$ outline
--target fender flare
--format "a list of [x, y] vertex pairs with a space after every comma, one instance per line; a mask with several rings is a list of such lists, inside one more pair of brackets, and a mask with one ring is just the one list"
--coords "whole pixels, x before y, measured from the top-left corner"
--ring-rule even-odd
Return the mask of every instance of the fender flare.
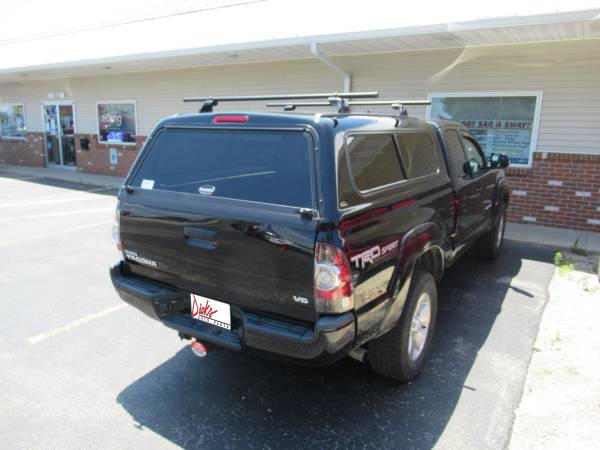
[[492, 208], [495, 215], [500, 208], [502, 203], [508, 204], [509, 198], [509, 189], [507, 185], [505, 177], [499, 175], [496, 181], [496, 188], [494, 196], [494, 202]]
[[395, 270], [388, 287], [388, 291], [390, 300], [380, 327], [379, 334], [383, 334], [395, 326], [399, 319], [404, 308], [410, 287], [415, 264], [419, 257], [432, 249], [439, 253], [441, 260], [441, 271], [443, 272], [445, 266], [443, 246], [443, 233], [439, 226], [433, 222], [426, 222], [414, 228], [404, 235], [401, 241], [398, 259]]

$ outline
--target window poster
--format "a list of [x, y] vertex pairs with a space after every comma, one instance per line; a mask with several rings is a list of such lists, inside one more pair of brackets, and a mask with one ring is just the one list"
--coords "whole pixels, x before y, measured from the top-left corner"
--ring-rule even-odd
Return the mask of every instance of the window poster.
[[450, 96], [438, 97], [434, 96], [431, 103], [430, 118], [457, 121], [469, 128], [478, 140], [487, 156], [494, 152], [506, 154], [514, 165], [529, 165], [532, 151], [534, 123], [537, 100], [537, 96], [497, 96], [483, 97]]
[[99, 142], [124, 143], [134, 143], [136, 134], [135, 111], [135, 103], [115, 103], [113, 104], [98, 104]]

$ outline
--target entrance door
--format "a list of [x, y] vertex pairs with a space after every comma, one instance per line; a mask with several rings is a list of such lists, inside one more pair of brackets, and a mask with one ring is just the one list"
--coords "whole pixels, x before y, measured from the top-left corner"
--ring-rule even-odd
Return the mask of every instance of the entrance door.
[[74, 134], [74, 112], [72, 103], [42, 103], [43, 110], [46, 148], [47, 159], [48, 165], [71, 167], [76, 166], [76, 158]]

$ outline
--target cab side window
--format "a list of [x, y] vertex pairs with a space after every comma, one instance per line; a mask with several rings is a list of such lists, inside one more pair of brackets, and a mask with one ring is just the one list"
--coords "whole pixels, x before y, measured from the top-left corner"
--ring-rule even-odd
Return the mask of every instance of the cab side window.
[[388, 134], [360, 134], [348, 136], [347, 141], [347, 145], [349, 152], [350, 167], [352, 176], [356, 186], [360, 192], [364, 192], [375, 189], [401, 181], [405, 179], [396, 150], [392, 135]]
[[421, 132], [403, 132], [396, 135], [402, 162], [408, 179], [415, 179], [435, 174], [439, 171], [438, 161], [436, 155], [433, 142], [427, 133]]
[[452, 177], [461, 177], [465, 175], [464, 170], [464, 165], [467, 160], [458, 134], [455, 130], [450, 129], [444, 131], [443, 135], [447, 153], [449, 160], [449, 167]]
[[372, 133], [368, 134], [352, 134], [346, 137], [346, 146], [345, 151], [339, 153], [338, 160], [338, 193], [339, 207], [344, 208], [365, 202], [364, 196], [374, 195], [381, 188], [395, 184], [406, 179], [401, 165], [392, 134], [388, 133], [376, 134]]
[[475, 175], [485, 168], [485, 160], [483, 154], [478, 145], [474, 139], [467, 135], [463, 135], [462, 140], [464, 148], [469, 165], [471, 169], [471, 174]]

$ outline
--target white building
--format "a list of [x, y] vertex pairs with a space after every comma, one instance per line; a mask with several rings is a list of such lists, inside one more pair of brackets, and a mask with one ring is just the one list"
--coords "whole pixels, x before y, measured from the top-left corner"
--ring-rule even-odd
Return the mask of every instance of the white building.
[[[48, 33], [0, 38], [0, 163], [58, 166], [96, 173], [124, 175], [154, 124], [166, 115], [195, 112], [199, 105], [182, 102], [183, 97], [205, 95], [239, 95], [343, 91], [380, 91], [380, 99], [432, 99], [432, 107], [410, 107], [409, 114], [422, 118], [443, 117], [461, 121], [473, 129], [487, 151], [503, 151], [512, 158], [510, 221], [600, 231], [600, 6], [591, 10], [588, 2], [561, 2], [524, 5], [512, 0], [482, 10], [478, 2], [455, 2], [450, 5], [410, 4], [399, 2], [347, 2], [232, 1], [188, 1], [168, 10], [150, 7], [119, 19]], [[264, 103], [235, 105], [235, 110], [263, 110]]]

